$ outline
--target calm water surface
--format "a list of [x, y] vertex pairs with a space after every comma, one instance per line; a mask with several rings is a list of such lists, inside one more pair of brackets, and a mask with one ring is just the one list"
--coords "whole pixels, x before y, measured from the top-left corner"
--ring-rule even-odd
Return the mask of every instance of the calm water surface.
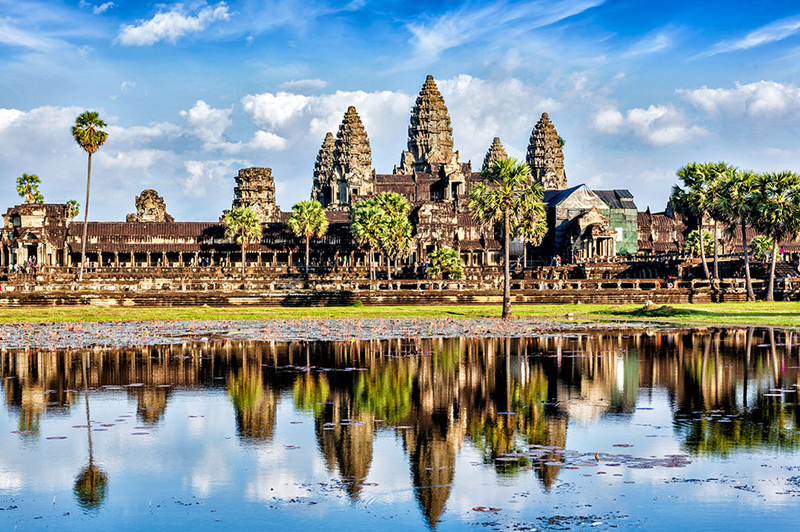
[[128, 530], [180, 528], [203, 530], [323, 529], [440, 530], [543, 530], [678, 529], [737, 530], [794, 528], [800, 515], [800, 411], [797, 398], [800, 340], [789, 332], [740, 329], [655, 332], [617, 331], [507, 339], [455, 339], [312, 342], [214, 341], [120, 350], [4, 351], [0, 354], [0, 386], [5, 401], [0, 410], [0, 530]]

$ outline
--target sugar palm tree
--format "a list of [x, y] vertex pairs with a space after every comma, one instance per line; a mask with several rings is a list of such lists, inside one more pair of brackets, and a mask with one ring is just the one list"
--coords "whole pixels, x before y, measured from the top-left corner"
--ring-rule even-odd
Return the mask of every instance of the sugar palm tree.
[[707, 191], [706, 197], [707, 201], [708, 212], [712, 219], [714, 225], [713, 236], [714, 278], [719, 280], [718, 253], [719, 248], [718, 227], [718, 222], [724, 220], [726, 214], [720, 207], [720, 203], [727, 194], [727, 177], [731, 174], [735, 172], [735, 168], [727, 163], [723, 162], [707, 163], [703, 165], [706, 177]]
[[298, 237], [303, 237], [305, 240], [305, 274], [308, 275], [309, 271], [309, 252], [310, 240], [312, 237], [321, 238], [326, 232], [328, 228], [328, 221], [321, 203], [315, 200], [300, 201], [292, 207], [292, 213], [288, 221], [288, 225], [292, 232]]
[[546, 206], [543, 202], [543, 190], [541, 185], [533, 182], [520, 199], [520, 210], [515, 218], [512, 228], [512, 234], [523, 239], [523, 266], [527, 265], [527, 242], [536, 245], [540, 244], [547, 232]]
[[393, 192], [384, 192], [374, 197], [374, 204], [384, 211], [382, 226], [378, 239], [380, 247], [387, 259], [387, 279], [391, 279], [391, 261], [395, 260], [395, 264], [410, 251], [413, 242], [412, 235], [412, 227], [408, 219], [408, 214], [410, 210], [410, 206], [406, 198], [400, 194]]
[[[675, 210], [687, 216], [695, 218], [698, 222], [701, 230], [704, 219], [708, 212], [709, 205], [708, 178], [705, 166], [698, 163], [690, 163], [676, 172], [684, 186], [674, 185], [671, 192], [670, 201]], [[703, 271], [706, 279], [710, 278], [710, 274], [706, 258], [704, 239], [700, 239], [700, 254]]]
[[370, 279], [374, 280], [374, 250], [378, 248], [380, 244], [381, 235], [385, 221], [386, 214], [384, 210], [378, 206], [374, 198], [370, 198], [358, 202], [353, 208], [351, 215], [351, 230], [356, 241], [360, 245], [366, 248], [368, 252], [370, 265]]
[[767, 252], [771, 252], [773, 247], [774, 242], [772, 238], [764, 235], [756, 235], [752, 240], [750, 244], [752, 248], [752, 252], [755, 259], [761, 260]]
[[247, 243], [253, 242], [259, 240], [262, 233], [262, 229], [260, 221], [254, 211], [248, 207], [239, 207], [227, 213], [224, 218], [225, 232], [225, 237], [241, 245], [241, 279], [245, 280], [245, 256]]
[[35, 174], [30, 174], [23, 173], [16, 181], [17, 184], [16, 189], [20, 196], [25, 199], [26, 203], [43, 203], [44, 199], [42, 195], [39, 191], [39, 186], [41, 183], [39, 176]]
[[509, 251], [512, 229], [517, 227], [518, 220], [536, 198], [541, 202], [541, 188], [532, 186], [530, 169], [528, 165], [512, 158], [495, 160], [492, 165], [481, 173], [481, 180], [469, 192], [469, 208], [475, 220], [486, 226], [492, 226], [496, 223], [502, 223], [504, 263], [504, 285], [502, 318], [511, 318], [510, 275], [510, 264]]
[[787, 171], [776, 173], [763, 174], [756, 177], [755, 190], [753, 197], [758, 212], [756, 220], [756, 225], [761, 232], [773, 239], [773, 245], [766, 301], [774, 301], [774, 285], [778, 246], [779, 241], [787, 237], [796, 238], [800, 230], [800, 175]]
[[428, 270], [428, 274], [435, 278], [440, 275], [445, 279], [453, 279], [455, 280], [463, 278], [463, 268], [458, 251], [449, 247], [442, 247], [431, 253], [429, 257], [430, 263]]
[[82, 281], [85, 266], [89, 202], [92, 154], [96, 153], [100, 147], [106, 142], [108, 135], [102, 128], [106, 127], [106, 123], [100, 119], [99, 114], [95, 112], [86, 111], [76, 118], [75, 124], [72, 128], [72, 134], [74, 139], [83, 150], [87, 152], [88, 156], [88, 162], [86, 196], [84, 215], [84, 221], [81, 248], [81, 263], [80, 267], [79, 280]]
[[80, 211], [80, 204], [75, 200], [69, 200], [66, 202], [67, 208], [67, 216], [71, 222], [79, 215]]
[[722, 179], [721, 188], [726, 191], [717, 198], [717, 207], [728, 226], [728, 234], [733, 237], [737, 224], [741, 229], [747, 297], [747, 301], [756, 301], [752, 283], [749, 261], [749, 250], [747, 236], [747, 226], [752, 223], [756, 210], [753, 204], [753, 192], [756, 174], [750, 171], [739, 171], [731, 167]]
[[713, 245], [713, 236], [711, 232], [707, 230], [702, 230], [702, 243], [700, 237], [701, 232], [698, 230], [693, 230], [687, 234], [685, 244], [691, 255], [701, 254], [706, 249]]

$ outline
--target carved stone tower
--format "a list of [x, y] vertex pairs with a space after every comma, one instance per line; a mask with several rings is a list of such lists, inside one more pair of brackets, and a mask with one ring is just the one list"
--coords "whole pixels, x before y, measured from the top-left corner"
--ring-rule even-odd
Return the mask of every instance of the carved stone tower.
[[313, 178], [313, 187], [311, 195], [311, 199], [315, 199], [321, 203], [324, 208], [332, 203], [335, 185], [334, 174], [334, 160], [335, 142], [333, 134], [329, 132], [326, 135], [315, 162]]
[[276, 204], [274, 179], [269, 168], [262, 168], [255, 167], [251, 168], [240, 169], [238, 174], [235, 178], [234, 199], [232, 205], [233, 209], [240, 207], [248, 207], [252, 209], [262, 223], [277, 222], [280, 216], [280, 207]]
[[332, 192], [331, 207], [345, 208], [350, 206], [352, 197], [374, 194], [375, 177], [372, 171], [371, 150], [367, 133], [354, 106], [349, 106], [337, 133], [333, 153], [333, 178], [335, 182], [335, 188]]
[[543, 186], [544, 190], [562, 190], [568, 188], [564, 165], [564, 160], [561, 140], [547, 113], [543, 113], [541, 118], [534, 127], [531, 135], [527, 153], [526, 161], [531, 168], [534, 179]]
[[396, 173], [411, 174], [415, 172], [430, 172], [432, 164], [444, 165], [446, 175], [460, 170], [460, 160], [458, 152], [453, 151], [454, 142], [451, 122], [447, 108], [433, 77], [428, 75], [411, 112], [411, 117], [408, 133], [408, 151], [403, 152], [400, 167], [396, 169]]
[[492, 142], [491, 146], [487, 152], [483, 162], [482, 170], [489, 168], [496, 160], [507, 159], [508, 156], [499, 138], [495, 137]]
[[165, 203], [162, 197], [158, 195], [157, 191], [150, 189], [145, 189], [140, 195], [136, 197], [135, 203], [137, 212], [126, 215], [126, 222], [174, 222], [174, 218], [167, 213]]

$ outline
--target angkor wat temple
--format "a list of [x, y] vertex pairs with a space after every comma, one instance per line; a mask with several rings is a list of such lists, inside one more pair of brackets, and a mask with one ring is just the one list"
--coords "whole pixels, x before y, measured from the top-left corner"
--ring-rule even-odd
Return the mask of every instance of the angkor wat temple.
[[[330, 224], [327, 235], [312, 244], [312, 263], [320, 272], [332, 266], [356, 267], [365, 265], [366, 253], [356, 245], [350, 234], [350, 209], [357, 201], [388, 190], [404, 195], [410, 204], [415, 246], [405, 264], [411, 265], [439, 246], [457, 248], [467, 269], [498, 266], [501, 259], [500, 232], [475, 223], [468, 208], [468, 193], [481, 174], [454, 149], [453, 130], [448, 110], [432, 76], [428, 76], [411, 111], [406, 149], [391, 173], [381, 174], [373, 170], [369, 137], [355, 107], [348, 107], [337, 133], [327, 133], [314, 165], [311, 197], [324, 205]], [[629, 190], [593, 190], [583, 184], [569, 186], [564, 167], [563, 142], [546, 112], [532, 129], [526, 159], [532, 171], [531, 178], [543, 186], [549, 232], [540, 246], [512, 242], [512, 256], [517, 265], [524, 254], [529, 260], [528, 266], [550, 264], [553, 256], [560, 255], [565, 263], [608, 262], [630, 257], [681, 253], [691, 223], [669, 210], [663, 213], [639, 212]], [[238, 246], [225, 239], [222, 222], [177, 222], [167, 213], [164, 201], [154, 190], [145, 190], [136, 199], [136, 212], [128, 215], [125, 222], [92, 222], [88, 224], [87, 258], [91, 265], [106, 267], [189, 267], [239, 264]], [[66, 204], [21, 204], [7, 210], [2, 238], [1, 266], [25, 262], [31, 257], [47, 268], [68, 268], [80, 261], [83, 224], [69, 220]], [[248, 267], [293, 269], [301, 260], [301, 240], [291, 234], [286, 223], [290, 214], [276, 204], [274, 179], [270, 168], [245, 168], [238, 172], [232, 207], [247, 206], [254, 210], [262, 222], [263, 232], [259, 242], [248, 246], [246, 260]], [[482, 163], [482, 168], [507, 155], [499, 138], [494, 139]], [[741, 251], [741, 238], [724, 238], [723, 253]]]

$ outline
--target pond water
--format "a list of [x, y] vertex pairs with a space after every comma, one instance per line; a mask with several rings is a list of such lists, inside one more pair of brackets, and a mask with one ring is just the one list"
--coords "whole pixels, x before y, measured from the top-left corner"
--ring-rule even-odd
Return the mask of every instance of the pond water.
[[145, 529], [245, 530], [319, 528], [338, 531], [376, 527], [382, 530], [533, 530], [688, 529], [726, 530], [795, 528], [800, 507], [800, 415], [798, 400], [800, 340], [790, 332], [746, 329], [623, 330], [553, 333], [517, 338], [393, 339], [289, 342], [228, 339], [113, 349], [7, 350], [0, 352], [0, 388], [5, 399], [0, 411], [0, 530]]

